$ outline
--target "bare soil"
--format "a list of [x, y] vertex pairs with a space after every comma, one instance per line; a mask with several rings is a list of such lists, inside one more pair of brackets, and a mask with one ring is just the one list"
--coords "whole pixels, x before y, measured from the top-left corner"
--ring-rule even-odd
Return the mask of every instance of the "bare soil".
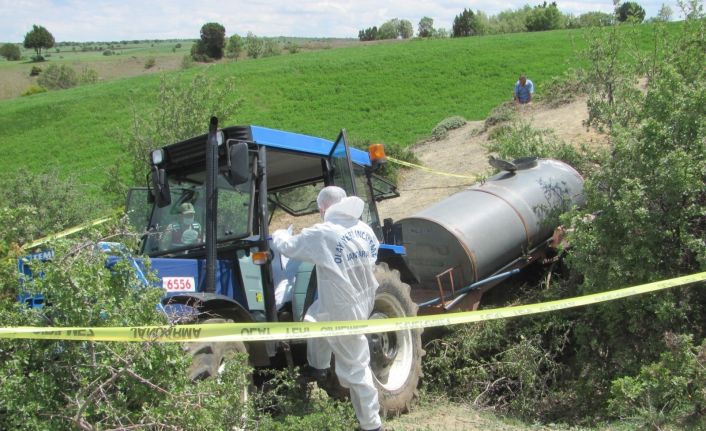
[[[460, 178], [414, 169], [406, 169], [400, 176], [398, 183], [400, 197], [381, 202], [378, 207], [381, 217], [396, 220], [412, 215], [431, 204], [475, 183], [481, 178], [490, 174], [492, 170], [487, 162], [489, 155], [485, 148], [491, 128], [486, 129], [483, 121], [472, 121], [460, 128], [451, 131], [446, 139], [424, 141], [412, 147], [413, 152], [419, 160], [421, 165], [444, 173], [467, 176], [469, 178]], [[584, 144], [591, 146], [604, 145], [607, 137], [586, 128], [583, 123], [588, 117], [588, 113], [585, 98], [578, 98], [571, 102], [554, 108], [542, 103], [516, 106], [518, 118], [531, 124], [536, 129], [550, 129], [562, 140], [576, 146]]]

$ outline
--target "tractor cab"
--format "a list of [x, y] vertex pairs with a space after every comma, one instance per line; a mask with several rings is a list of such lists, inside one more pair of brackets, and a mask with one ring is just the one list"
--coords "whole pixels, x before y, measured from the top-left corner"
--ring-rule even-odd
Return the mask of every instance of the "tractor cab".
[[[167, 293], [165, 307], [181, 317], [185, 308], [199, 315], [227, 310], [234, 321], [278, 321], [273, 287], [278, 268], [274, 268], [269, 247], [269, 225], [278, 213], [296, 217], [318, 213], [316, 197], [323, 186], [336, 185], [366, 202], [362, 219], [373, 228], [380, 241], [384, 243], [383, 226], [377, 212], [376, 201], [398, 196], [395, 185], [375, 173], [378, 160], [371, 161], [369, 153], [350, 147], [345, 130], [341, 130], [336, 141], [256, 126], [235, 126], [221, 129], [155, 150], [152, 154], [148, 188], [131, 189], [127, 202], [127, 213], [133, 225], [145, 233], [141, 246], [141, 253], [150, 257], [152, 265]], [[306, 308], [313, 299], [311, 285], [313, 267], [302, 263], [297, 272], [297, 284], [292, 296], [292, 320], [301, 320]], [[382, 252], [394, 258], [402, 253], [402, 246], [384, 245]]]

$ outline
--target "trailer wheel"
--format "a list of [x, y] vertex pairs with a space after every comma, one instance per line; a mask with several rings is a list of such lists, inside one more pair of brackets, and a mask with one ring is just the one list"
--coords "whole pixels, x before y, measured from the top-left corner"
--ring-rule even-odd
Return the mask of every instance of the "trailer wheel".
[[[204, 380], [210, 378], [217, 378], [225, 369], [228, 365], [229, 357], [236, 353], [248, 353], [243, 342], [239, 341], [235, 342], [199, 342], [186, 344], [186, 350], [192, 354], [192, 363], [188, 371], [189, 378], [193, 381]], [[205, 324], [228, 323], [233, 323], [233, 319], [211, 318], [199, 322]], [[243, 388], [242, 401], [245, 402], [249, 399], [249, 393], [252, 388], [252, 379], [250, 379], [250, 383]]]
[[[378, 389], [381, 411], [385, 417], [407, 413], [418, 394], [417, 387], [421, 374], [421, 363], [424, 352], [421, 342], [421, 329], [406, 330], [368, 335], [372, 368], [375, 384]], [[398, 271], [389, 269], [387, 263], [378, 264], [376, 275], [379, 285], [376, 295], [374, 308], [370, 319], [378, 319], [416, 316], [418, 307], [411, 299], [409, 285], [402, 282]]]

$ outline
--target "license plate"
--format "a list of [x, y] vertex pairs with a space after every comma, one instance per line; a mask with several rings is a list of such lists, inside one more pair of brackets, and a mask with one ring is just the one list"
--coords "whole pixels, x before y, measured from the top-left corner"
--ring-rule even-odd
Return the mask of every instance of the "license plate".
[[162, 287], [168, 292], [195, 292], [196, 290], [195, 281], [193, 277], [162, 277]]

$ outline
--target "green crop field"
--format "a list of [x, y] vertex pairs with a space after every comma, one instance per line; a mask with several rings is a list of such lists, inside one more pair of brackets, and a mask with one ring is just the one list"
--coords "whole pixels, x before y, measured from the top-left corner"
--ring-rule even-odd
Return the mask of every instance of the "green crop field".
[[[372, 141], [405, 147], [428, 135], [438, 122], [451, 115], [460, 115], [468, 119], [482, 119], [495, 106], [511, 97], [512, 86], [520, 72], [526, 72], [542, 94], [542, 83], [572, 67], [577, 67], [575, 52], [586, 44], [582, 30], [560, 31], [452, 39], [420, 40], [356, 46], [243, 61], [216, 64], [209, 67], [170, 72], [185, 80], [202, 71], [219, 81], [235, 77], [237, 91], [231, 97], [243, 99], [242, 106], [233, 118], [222, 119], [221, 125], [253, 124], [311, 134], [332, 139], [345, 127], [356, 142]], [[58, 165], [60, 172], [76, 174], [89, 194], [99, 195], [106, 171], [121, 157], [120, 131], [129, 126], [133, 111], [139, 113], [154, 109], [159, 83], [159, 74], [150, 74], [8, 100], [0, 100], [0, 144], [2, 148], [0, 167], [3, 176], [14, 176], [21, 170], [37, 173]], [[647, 47], [651, 26], [643, 25], [637, 37]], [[210, 113], [203, 112], [205, 132]]]

